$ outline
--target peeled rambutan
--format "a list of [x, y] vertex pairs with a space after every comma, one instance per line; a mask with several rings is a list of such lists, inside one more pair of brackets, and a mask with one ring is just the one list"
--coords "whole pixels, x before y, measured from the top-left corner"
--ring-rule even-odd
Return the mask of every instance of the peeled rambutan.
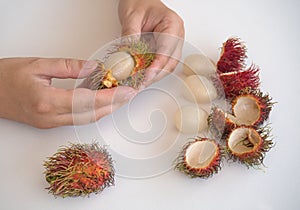
[[104, 147], [100, 147], [97, 143], [87, 144], [77, 144], [70, 144], [70, 146], [66, 146], [59, 149], [53, 156], [49, 157], [44, 163], [46, 181], [51, 185], [45, 189], [48, 189], [54, 196], [67, 197], [86, 196], [92, 193], [100, 193], [104, 188], [114, 184], [114, 169], [111, 156]]
[[219, 78], [221, 82], [225, 96], [227, 99], [231, 99], [239, 95], [241, 91], [242, 90], [246, 88], [257, 89], [259, 86], [260, 82], [259, 75], [259, 71], [260, 71], [259, 67], [255, 65], [251, 65], [248, 69], [241, 71], [236, 71], [225, 73], [221, 73], [219, 74]]
[[210, 132], [214, 137], [215, 138], [219, 140], [225, 140], [232, 130], [237, 126], [235, 117], [225, 112], [221, 109], [215, 106], [211, 108], [211, 111], [208, 117], [208, 121], [209, 129]]
[[240, 95], [239, 95], [233, 99], [231, 103], [232, 107], [232, 112], [234, 116], [235, 116], [237, 120], [237, 124], [242, 125], [249, 125], [258, 126], [263, 124], [269, 117], [273, 104], [271, 97], [267, 94], [262, 93], [260, 90], [253, 90], [248, 88], [242, 91], [241, 90]]
[[230, 158], [234, 161], [238, 161], [246, 165], [247, 167], [252, 166], [252, 167], [262, 165], [265, 155], [265, 153], [269, 151], [273, 146], [273, 142], [269, 138], [269, 128], [261, 128], [257, 130], [253, 127], [249, 126], [240, 126], [233, 129], [233, 130], [228, 137], [226, 142], [227, 146], [227, 150]]
[[138, 88], [142, 84], [144, 77], [144, 72], [146, 68], [150, 66], [155, 56], [146, 42], [142, 40], [138, 41], [129, 41], [125, 43], [117, 44], [108, 54], [104, 61], [99, 61], [99, 65], [97, 69], [87, 78], [89, 84], [89, 88], [94, 90], [115, 87], [121, 85], [132, 86], [130, 87]]
[[175, 168], [180, 171], [192, 178], [197, 178], [195, 177], [204, 178], [208, 178], [219, 171], [221, 167], [222, 152], [220, 146], [213, 140], [199, 137], [194, 139], [194, 141], [189, 142], [185, 144], [180, 154], [176, 160], [176, 164]]
[[229, 38], [223, 45], [220, 58], [217, 63], [217, 70], [220, 74], [221, 73], [233, 72], [242, 70], [245, 66], [245, 61], [247, 57], [246, 53], [247, 51], [245, 44], [238, 38], [234, 37], [233, 38]]

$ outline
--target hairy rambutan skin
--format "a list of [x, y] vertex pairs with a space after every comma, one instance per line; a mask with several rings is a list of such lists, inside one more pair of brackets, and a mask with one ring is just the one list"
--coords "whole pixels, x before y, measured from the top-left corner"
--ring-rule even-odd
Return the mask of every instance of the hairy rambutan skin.
[[[224, 155], [223, 149], [213, 140], [211, 139], [198, 137], [194, 139], [194, 141], [189, 142], [184, 145], [182, 150], [175, 162], [176, 162], [175, 169], [176, 169], [184, 173], [191, 178], [201, 178], [206, 179], [212, 177], [214, 173], [215, 174], [219, 172], [221, 168], [221, 162]], [[203, 168], [195, 168], [189, 165], [188, 165], [187, 161], [186, 152], [189, 147], [194, 143], [198, 142], [199, 141], [209, 141], [214, 143], [215, 144], [217, 149], [213, 158], [209, 165]]]
[[251, 123], [251, 125], [257, 127], [261, 126], [264, 122], [268, 120], [270, 113], [274, 104], [274, 102], [272, 102], [272, 98], [268, 95], [270, 94], [265, 94], [258, 89], [255, 89], [247, 88], [245, 89], [240, 91], [240, 94], [231, 100], [232, 110], [233, 115], [235, 115], [235, 106], [240, 98], [245, 97], [249, 97], [253, 99], [255, 99], [257, 105], [259, 109], [259, 117], [255, 122]]
[[[231, 150], [228, 144], [229, 136], [226, 143], [227, 144], [226, 151], [226, 155], [227, 153], [229, 159], [235, 162], [239, 162], [245, 165], [249, 168], [250, 167], [258, 167], [262, 165], [264, 166], [263, 162], [266, 154], [268, 152], [274, 147], [274, 143], [270, 137], [270, 128], [267, 126], [256, 129], [254, 127], [250, 126], [240, 126], [234, 129], [245, 128], [252, 129], [252, 131], [256, 132], [260, 136], [260, 140], [258, 144], [256, 145], [250, 145], [254, 147], [251, 151], [240, 154]], [[243, 141], [245, 140], [241, 140], [241, 142]]]
[[81, 144], [70, 144], [70, 146], [61, 147], [54, 155], [50, 157], [44, 162], [45, 172], [44, 171], [45, 177], [50, 186], [46, 188], [51, 193], [55, 196], [68, 197], [87, 196], [92, 193], [99, 193], [105, 188], [114, 184], [114, 170], [112, 158], [104, 147], [100, 147], [97, 143], [87, 144]]
[[134, 60], [135, 64], [134, 68], [128, 78], [120, 81], [118, 81], [111, 75], [110, 70], [105, 68], [103, 64], [105, 62], [99, 61], [98, 68], [87, 78], [89, 85], [89, 89], [96, 90], [108, 88], [120, 86], [130, 86], [134, 88], [138, 88], [142, 83], [144, 79], [145, 70], [150, 66], [154, 59], [155, 55], [150, 47], [146, 42], [141, 40], [139, 41], [133, 40], [135, 41], [128, 41], [123, 43], [117, 44], [109, 51], [107, 57], [111, 54], [118, 52], [126, 52], [130, 54]]
[[245, 61], [247, 57], [246, 53], [247, 51], [245, 44], [242, 42], [240, 38], [232, 37], [233, 38], [229, 38], [223, 45], [221, 55], [219, 60], [217, 63], [217, 71], [220, 73], [224, 73], [238, 71], [242, 70], [245, 66]]
[[208, 120], [208, 123], [210, 132], [214, 138], [215, 138], [222, 141], [225, 140], [234, 128], [237, 127], [237, 124], [227, 117], [227, 113], [225, 112], [221, 109], [215, 106], [213, 106], [207, 120]]
[[144, 70], [151, 65], [151, 64], [155, 57], [155, 55], [149, 45], [149, 44], [144, 41], [132, 41], [128, 43], [130, 44], [121, 44], [117, 46], [117, 51], [123, 51], [127, 52], [133, 56], [136, 64], [134, 69], [131, 74], [132, 75], [133, 75], [140, 71]]
[[259, 72], [260, 70], [258, 66], [253, 64], [248, 69], [241, 71], [237, 71], [226, 73], [220, 73], [219, 76], [225, 95], [226, 99], [231, 99], [236, 97], [241, 94], [239, 93], [243, 90], [247, 88], [254, 89], [252, 90], [258, 89], [259, 85], [260, 85]]

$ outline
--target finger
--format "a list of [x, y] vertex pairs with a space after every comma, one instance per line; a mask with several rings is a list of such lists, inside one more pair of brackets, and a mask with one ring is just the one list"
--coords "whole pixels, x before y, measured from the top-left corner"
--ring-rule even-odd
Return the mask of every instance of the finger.
[[109, 114], [110, 114], [125, 104], [127, 102], [123, 102], [123, 103], [112, 104], [110, 105], [99, 108], [99, 109], [81, 113], [70, 113], [57, 116], [57, 119], [56, 119], [58, 126], [65, 125], [81, 125], [91, 123], [97, 121], [103, 117]]
[[145, 80], [145, 81], [142, 87], [143, 88], [147, 87], [153, 83], [154, 83], [160, 80], [172, 72], [176, 67], [178, 63], [179, 62], [175, 59], [169, 58], [168, 62], [167, 63], [163, 68], [164, 69], [157, 69], [153, 71], [151, 68], [152, 71], [148, 71], [148, 78], [151, 80]]
[[171, 58], [170, 58], [167, 63], [163, 70], [159, 72], [155, 76], [152, 80], [152, 83], [156, 82], [160, 80], [172, 72], [176, 67], [178, 63], [178, 60]]
[[109, 89], [105, 89], [97, 91], [91, 91], [92, 95], [91, 93], [88, 97], [85, 97], [85, 93], [88, 89], [82, 89], [85, 91], [80, 91], [79, 94], [74, 94], [73, 103], [73, 109], [72, 111], [76, 113], [84, 112], [92, 110], [96, 110], [104, 106], [121, 103], [129, 100], [134, 97], [137, 93], [137, 90], [134, 89], [130, 87], [127, 87], [123, 86], [125, 87], [120, 87]]
[[52, 78], [83, 78], [87, 76], [94, 70], [95, 70], [98, 64], [97, 62], [92, 60], [88, 61], [72, 59], [57, 58], [51, 58], [49, 59], [38, 59], [35, 64], [38, 65], [38, 73], [48, 76]]
[[59, 114], [68, 113], [72, 113], [72, 112], [76, 113], [85, 112], [98, 109], [98, 108], [109, 105], [114, 103], [118, 103], [129, 100], [137, 94], [137, 90], [130, 87], [124, 87], [120, 87], [116, 88], [99, 90], [100, 91], [95, 91], [88, 89], [83, 88], [79, 88], [72, 90], [54, 89], [53, 94], [55, 96], [52, 101], [53, 104]]
[[180, 59], [182, 51], [182, 42], [178, 42], [178, 44], [176, 48], [174, 50], [171, 55], [160, 55], [158, 54], [153, 62], [150, 67], [151, 68], [148, 68], [145, 74], [145, 82], [147, 85], [145, 86], [147, 86], [152, 83], [158, 80], [157, 75], [160, 74], [159, 80], [165, 76], [169, 73], [173, 71], [176, 67]]
[[149, 73], [146, 73], [146, 80], [148, 81], [154, 78], [154, 75], [159, 73], [159, 70], [164, 69], [167, 64], [168, 63], [170, 58], [176, 59], [179, 60], [181, 56], [181, 51], [183, 43], [183, 40], [178, 37], [168, 34], [156, 34], [157, 45], [156, 48], [157, 48], [156, 53], [156, 57], [150, 67]]
[[121, 19], [122, 27], [122, 32], [121, 30], [122, 36], [133, 35], [131, 34], [136, 34], [136, 35], [141, 33], [142, 23], [143, 17], [130, 17], [130, 16], [126, 18], [122, 20]]
[[97, 121], [103, 117], [110, 114], [125, 104], [125, 102], [122, 103], [114, 104], [107, 106], [103, 107], [92, 112], [81, 113], [73, 115], [73, 124], [76, 125], [80, 125], [89, 123]]

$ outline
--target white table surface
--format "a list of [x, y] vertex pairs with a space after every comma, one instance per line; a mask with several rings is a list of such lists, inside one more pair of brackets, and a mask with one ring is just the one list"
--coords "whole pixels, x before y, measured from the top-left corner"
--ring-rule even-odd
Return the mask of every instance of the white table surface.
[[[0, 210], [21, 210], [100, 209], [193, 209], [264, 210], [299, 209], [300, 179], [300, 161], [299, 156], [300, 140], [298, 132], [300, 121], [299, 83], [300, 71], [299, 57], [300, 17], [299, 12], [300, 2], [295, 0], [246, 0], [242, 1], [234, 0], [220, 1], [167, 0], [163, 1], [180, 14], [185, 21], [186, 33], [186, 41], [200, 49], [214, 60], [218, 59], [220, 44], [232, 35], [240, 36], [247, 44], [250, 63], [253, 61], [261, 67], [262, 89], [270, 93], [277, 102], [271, 114], [270, 120], [276, 145], [267, 155], [265, 159], [266, 169], [262, 170], [249, 169], [236, 163], [230, 164], [226, 162], [219, 173], [208, 180], [190, 179], [178, 172], [172, 170], [150, 178], [125, 178], [117, 175], [115, 186], [105, 189], [101, 194], [93, 195], [88, 198], [78, 198], [56, 199], [44, 189], [47, 185], [43, 175], [43, 160], [55, 152], [59, 146], [71, 141], [82, 141], [103, 138], [106, 143], [112, 144], [112, 149], [133, 158], [146, 158], [163, 151], [163, 140], [159, 140], [155, 148], [151, 146], [140, 148], [136, 145], [128, 144], [116, 130], [111, 115], [94, 124], [75, 127], [69, 126], [46, 130], [42, 130], [8, 120], [0, 119]], [[35, 0], [21, 1], [12, 0], [6, 1], [0, 0], [0, 57], [27, 56], [88, 58], [101, 46], [119, 36], [120, 28], [117, 15], [117, 0], [92, 0], [88, 1], [72, 0], [39, 1]], [[137, 119], [143, 123], [139, 129], [149, 129], [148, 117], [153, 113], [143, 113], [142, 107], [147, 107], [153, 93], [144, 91], [136, 100], [136, 112], [141, 114]], [[147, 162], [139, 168], [132, 168], [130, 160], [127, 165], [117, 165], [121, 171], [128, 167], [132, 177], [149, 167], [151, 176], [151, 166]], [[57, 86], [70, 87], [73, 81], [54, 81]], [[172, 119], [166, 119], [166, 129], [172, 129]], [[162, 109], [158, 117], [171, 115]], [[122, 115], [127, 109], [121, 109], [115, 116]], [[120, 121], [121, 127], [127, 122]], [[160, 105], [153, 104], [158, 110]], [[165, 132], [166, 141], [170, 140]]]

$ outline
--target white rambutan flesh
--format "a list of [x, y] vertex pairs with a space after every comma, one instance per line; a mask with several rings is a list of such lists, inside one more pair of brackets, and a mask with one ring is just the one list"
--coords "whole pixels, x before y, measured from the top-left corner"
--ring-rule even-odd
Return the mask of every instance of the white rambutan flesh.
[[105, 69], [108, 69], [112, 71], [112, 75], [117, 81], [123, 80], [129, 77], [135, 66], [135, 62], [133, 57], [128, 53], [123, 51], [119, 51], [121, 52], [116, 52], [112, 54], [110, 54], [106, 61], [105, 59], [104, 65]]
[[206, 77], [198, 75], [192, 75], [187, 77], [184, 81], [185, 82], [184, 97], [190, 101], [200, 103], [209, 103], [216, 99], [218, 95], [215, 87], [213, 84], [213, 82]]
[[188, 105], [186, 106], [180, 107], [175, 114], [175, 124], [177, 129], [181, 132], [189, 134], [196, 134], [200, 132], [205, 131], [207, 130], [208, 126], [207, 120], [208, 116], [207, 112], [201, 108], [195, 105]]
[[205, 76], [213, 74], [216, 72], [216, 67], [210, 59], [206, 56], [202, 54], [191, 54], [185, 58], [183, 65], [183, 71], [187, 76], [196, 74], [197, 75], [201, 75]]
[[198, 138], [193, 141], [188, 143], [184, 146], [182, 151], [180, 155], [178, 156], [177, 161], [175, 168], [184, 173], [192, 178], [198, 177], [201, 178], [208, 178], [219, 171], [221, 167], [221, 150], [218, 144], [213, 140], [205, 138]]

